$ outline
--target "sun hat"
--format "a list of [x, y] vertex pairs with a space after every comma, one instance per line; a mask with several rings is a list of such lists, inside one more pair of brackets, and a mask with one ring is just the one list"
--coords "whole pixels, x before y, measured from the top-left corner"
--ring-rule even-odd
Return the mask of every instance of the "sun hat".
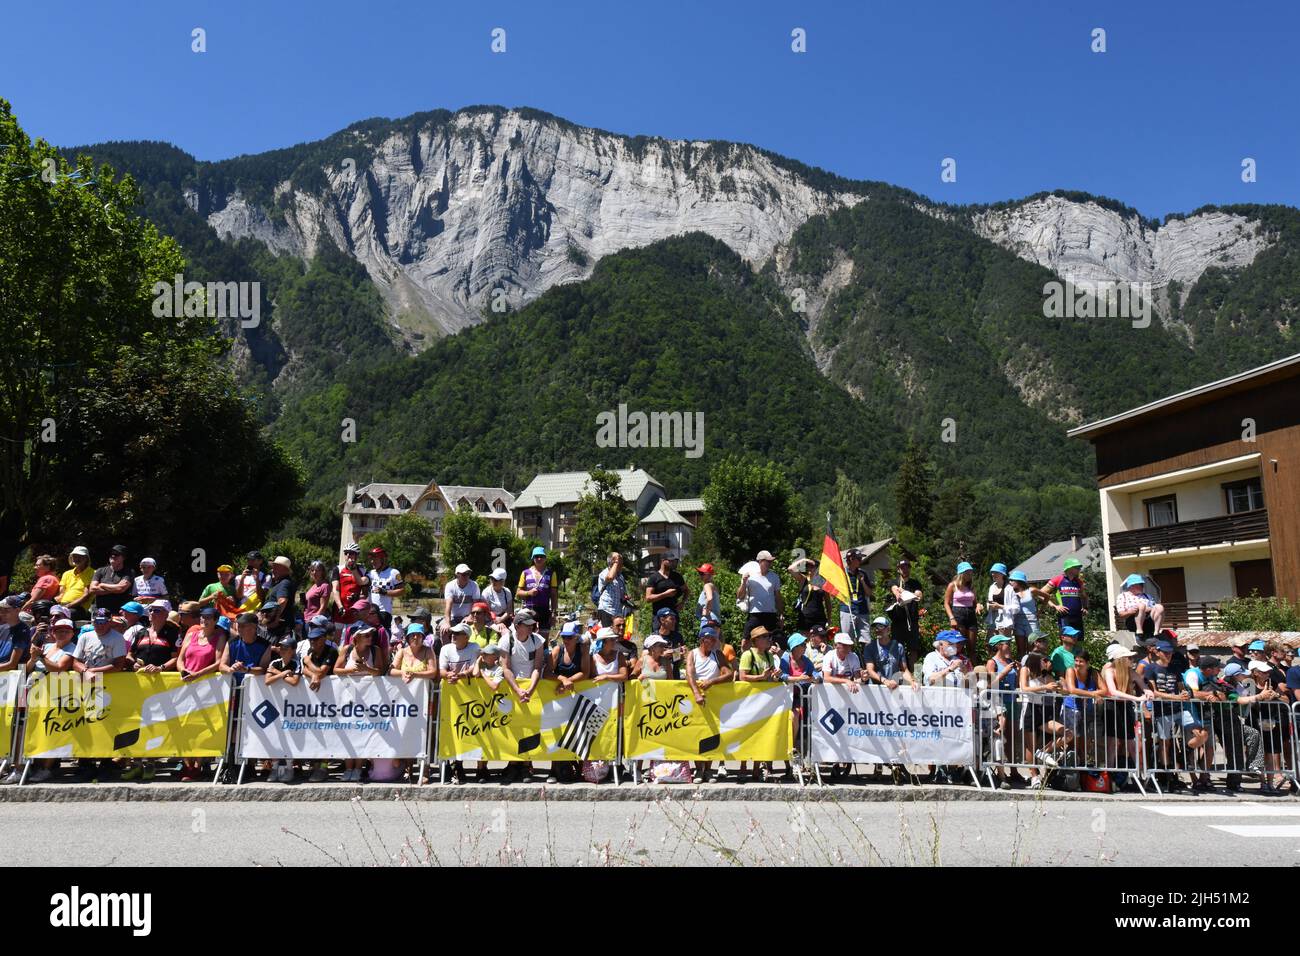
[[73, 556], [89, 557], [90, 555], [89, 549], [82, 545], [78, 545], [71, 550], [70, 557]]
[[789, 637], [787, 644], [787, 650], [793, 651], [793, 649], [806, 643], [807, 639], [803, 634], [796, 632]]
[[996, 634], [989, 638], [988, 643], [991, 646], [1003, 643], [1008, 643], [1011, 641], [1011, 637], [1007, 635]]
[[1134, 573], [1127, 576], [1124, 581], [1122, 586], [1126, 589], [1135, 585], [1144, 585], [1145, 581], [1141, 574]]
[[852, 647], [854, 642], [851, 637], [846, 634], [841, 632], [836, 634], [834, 639], [834, 643], [839, 644], [843, 644]]
[[535, 558], [540, 556], [545, 557], [546, 555], [546, 551], [544, 547], [536, 546], [532, 549], [530, 557]]
[[150, 611], [157, 610], [161, 610], [167, 613], [170, 613], [172, 609], [170, 602], [164, 599], [157, 599], [148, 606]]
[[1131, 657], [1136, 656], [1136, 652], [1130, 648], [1125, 647], [1119, 644], [1112, 644], [1107, 648], [1106, 653], [1107, 658], [1111, 661], [1126, 657]]
[[752, 628], [749, 635], [751, 641], [760, 638], [765, 638], [772, 639], [773, 635], [771, 631], [762, 625], [759, 625]]
[[1001, 562], [997, 562], [992, 565], [990, 569], [990, 573], [1002, 573], [1004, 576], [1008, 574], [1007, 566]]
[[1248, 646], [1248, 650], [1253, 651], [1265, 651], [1267, 648], [1266, 642], [1260, 639], [1252, 640]]
[[969, 571], [974, 571], [973, 567], [969, 562], [963, 561], [956, 566], [956, 573], [959, 575]]
[[453, 572], [456, 574], [469, 574], [471, 570], [467, 564], [463, 563], [457, 565]]
[[287, 569], [292, 569], [292, 562], [290, 558], [284, 555], [276, 556], [271, 564], [283, 567]]
[[668, 640], [661, 635], [651, 635], [644, 643], [644, 648], [648, 651], [651, 647], [668, 644]]
[[412, 623], [407, 626], [404, 634], [408, 637], [412, 635], [423, 635], [426, 633], [426, 629], [422, 623]]
[[217, 618], [216, 625], [224, 630], [229, 631], [231, 626], [231, 621], [226, 617], [222, 616]]

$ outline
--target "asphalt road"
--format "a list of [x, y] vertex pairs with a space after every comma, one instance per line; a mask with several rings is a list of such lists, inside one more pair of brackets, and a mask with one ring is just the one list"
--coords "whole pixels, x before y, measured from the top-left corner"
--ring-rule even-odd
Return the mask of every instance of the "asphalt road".
[[[1300, 803], [1258, 801], [1185, 803], [1014, 800], [1005, 802], [698, 802], [686, 796], [641, 802], [310, 802], [164, 802], [0, 803], [0, 842], [8, 865], [394, 865], [404, 862], [442, 866], [513, 865], [925, 865], [1218, 866], [1226, 859], [1262, 865], [1294, 865], [1300, 861]], [[33, 839], [33, 834], [58, 832], [58, 839]]]

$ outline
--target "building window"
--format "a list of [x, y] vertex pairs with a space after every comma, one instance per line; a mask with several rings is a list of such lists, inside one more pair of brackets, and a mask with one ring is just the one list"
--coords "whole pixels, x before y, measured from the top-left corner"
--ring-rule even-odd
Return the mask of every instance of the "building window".
[[1155, 498], [1147, 499], [1143, 501], [1148, 527], [1157, 527], [1171, 525], [1178, 522], [1176, 496], [1171, 495]]
[[1261, 479], [1257, 477], [1247, 480], [1223, 485], [1226, 498], [1227, 513], [1230, 515], [1259, 510], [1264, 507]]

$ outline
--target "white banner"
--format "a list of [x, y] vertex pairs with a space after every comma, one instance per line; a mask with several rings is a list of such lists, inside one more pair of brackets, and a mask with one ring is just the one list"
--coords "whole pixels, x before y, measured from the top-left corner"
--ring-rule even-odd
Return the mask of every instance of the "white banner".
[[964, 688], [924, 688], [917, 692], [903, 686], [893, 692], [877, 685], [860, 685], [854, 694], [847, 685], [818, 685], [812, 689], [811, 730], [812, 759], [817, 762], [972, 765], [974, 756], [971, 692]]
[[268, 688], [261, 677], [248, 677], [244, 679], [240, 735], [241, 758], [268, 759], [418, 758], [425, 754], [431, 683], [426, 680], [403, 681], [393, 677], [325, 677], [318, 692], [310, 689], [305, 678], [295, 687], [280, 681]]

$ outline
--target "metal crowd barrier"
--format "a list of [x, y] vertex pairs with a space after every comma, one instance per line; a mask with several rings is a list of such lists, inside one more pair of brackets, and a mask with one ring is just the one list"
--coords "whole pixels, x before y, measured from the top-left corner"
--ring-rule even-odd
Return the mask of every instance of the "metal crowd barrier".
[[1143, 721], [1148, 725], [1145, 774], [1159, 793], [1187, 773], [1194, 781], [1211, 779], [1212, 775], [1226, 775], [1228, 786], [1239, 786], [1244, 775], [1258, 776], [1265, 785], [1275, 776], [1294, 782], [1297, 778], [1296, 712], [1285, 701], [1259, 701], [1244, 705], [1233, 702], [1190, 701], [1186, 702], [1153, 701], [1146, 709]]
[[1110, 699], [1093, 699], [1064, 694], [984, 688], [978, 694], [979, 769], [992, 787], [997, 787], [996, 778], [1009, 771], [1022, 769], [1042, 778], [1045, 785], [1053, 771], [1067, 770], [1093, 774], [1124, 775], [1145, 793], [1144, 731], [1135, 702]]

